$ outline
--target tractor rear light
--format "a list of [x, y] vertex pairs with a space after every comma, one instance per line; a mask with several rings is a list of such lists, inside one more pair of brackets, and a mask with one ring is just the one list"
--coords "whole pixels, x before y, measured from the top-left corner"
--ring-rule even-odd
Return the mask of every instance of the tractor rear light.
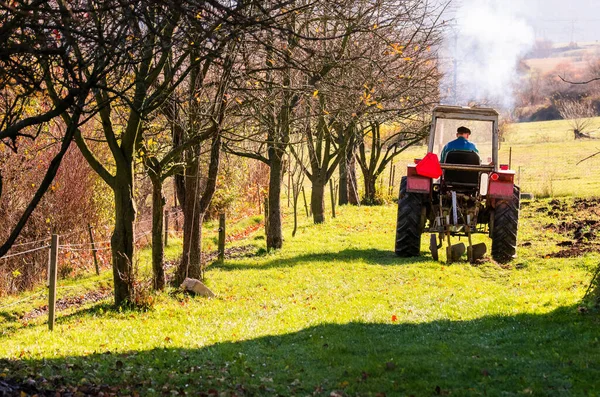
[[505, 170], [501, 170], [490, 174], [488, 188], [487, 197], [491, 198], [500, 199], [508, 199], [512, 198], [513, 193], [513, 189], [514, 171]]
[[420, 176], [417, 172], [417, 168], [415, 165], [409, 164], [407, 168], [407, 192], [418, 193], [429, 193], [431, 190], [431, 186], [432, 182], [431, 178]]
[[501, 164], [500, 166], [500, 170], [509, 170], [509, 168], [508, 164]]
[[498, 181], [500, 182], [491, 182], [488, 187], [487, 197], [490, 198], [507, 199], [512, 198], [513, 192], [513, 186], [512, 182], [504, 182]]
[[422, 177], [407, 177], [407, 192], [418, 193], [423, 193], [428, 194], [431, 190], [431, 179]]

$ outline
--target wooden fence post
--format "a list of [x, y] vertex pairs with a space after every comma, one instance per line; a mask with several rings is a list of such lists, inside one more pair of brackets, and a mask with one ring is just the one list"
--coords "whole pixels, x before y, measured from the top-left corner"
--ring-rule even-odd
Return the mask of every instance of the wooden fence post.
[[257, 184], [256, 189], [257, 194], [258, 212], [259, 216], [262, 213], [260, 191], [260, 186], [261, 185]]
[[291, 159], [289, 153], [288, 155], [288, 168], [287, 172], [288, 176], [287, 191], [287, 206], [289, 209], [290, 205], [290, 199], [291, 179]]
[[179, 212], [177, 211], [177, 207], [172, 207], [172, 212], [174, 215], [174, 228], [175, 232], [178, 232], [180, 230], [179, 221]]
[[389, 174], [388, 191], [388, 195], [391, 195], [392, 188], [393, 174], [393, 161], [392, 161], [389, 168]]
[[306, 199], [305, 193], [304, 186], [302, 186], [302, 193], [303, 197], [304, 205], [306, 212], [306, 216], [309, 217], [309, 212]]
[[331, 179], [330, 182], [330, 190], [332, 209], [332, 218], [334, 218], [336, 217], [335, 210], [335, 198], [333, 185], [333, 181]]
[[219, 231], [218, 240], [218, 260], [223, 264], [224, 258], [226, 231], [225, 226], [226, 228], [226, 220], [224, 212], [223, 214], [220, 214], [219, 221], [219, 226], [218, 233]]
[[55, 319], [56, 293], [57, 279], [58, 249], [59, 241], [59, 237], [56, 233], [52, 235], [50, 254], [50, 275], [49, 290], [48, 319], [48, 326], [50, 331], [52, 331], [54, 327]]
[[264, 200], [264, 217], [265, 233], [265, 237], [267, 238], [268, 234], [269, 216], [269, 204], [268, 197], [265, 197]]
[[94, 260], [95, 268], [97, 276], [98, 275], [100, 275], [100, 271], [99, 266], [96, 249], [95, 243], [92, 230], [92, 226], [88, 223], [88, 230], [92, 248], [92, 252]]
[[164, 246], [166, 247], [168, 244], [169, 218], [169, 214], [168, 209], [166, 212], [165, 210], [164, 223]]

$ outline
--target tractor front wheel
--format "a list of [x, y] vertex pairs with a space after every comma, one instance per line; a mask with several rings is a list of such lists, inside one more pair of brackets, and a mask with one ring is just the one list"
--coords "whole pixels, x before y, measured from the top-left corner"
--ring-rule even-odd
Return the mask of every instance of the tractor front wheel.
[[520, 190], [518, 186], [514, 186], [513, 195], [512, 200], [503, 201], [497, 204], [495, 209], [491, 236], [492, 240], [492, 258], [499, 262], [508, 262], [516, 256], [518, 224], [520, 204]]
[[420, 252], [420, 245], [422, 230], [422, 214], [423, 204], [422, 195], [415, 193], [410, 193], [406, 191], [407, 182], [406, 177], [402, 177], [401, 181], [398, 205], [398, 211], [396, 232], [395, 251], [396, 255], [403, 257], [410, 257], [419, 256]]

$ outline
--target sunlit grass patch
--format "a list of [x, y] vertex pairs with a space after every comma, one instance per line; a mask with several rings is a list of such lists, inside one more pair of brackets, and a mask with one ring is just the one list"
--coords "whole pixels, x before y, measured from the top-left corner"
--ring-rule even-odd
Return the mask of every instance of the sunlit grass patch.
[[[490, 261], [474, 266], [462, 261], [450, 266], [431, 260], [423, 238], [421, 258], [398, 259], [393, 253], [396, 207], [342, 207], [336, 209], [337, 217], [317, 226], [303, 215], [297, 235], [292, 239], [286, 214], [284, 250], [231, 260], [208, 267], [206, 283], [219, 295], [214, 299], [194, 298], [172, 290], [156, 296], [154, 308], [148, 312], [114, 311], [107, 300], [59, 314], [55, 333], [47, 332], [43, 317], [18, 327], [0, 336], [0, 357], [16, 360], [4, 364], [13, 375], [41, 374], [47, 379], [59, 373], [68, 384], [105, 383], [149, 395], [182, 390], [190, 393], [210, 390], [247, 395], [330, 395], [332, 391], [353, 395], [421, 395], [445, 391], [457, 395], [515, 393], [554, 394], [557, 390], [572, 394], [583, 394], [595, 384], [598, 375], [597, 358], [591, 347], [597, 345], [598, 317], [578, 314], [576, 308], [587, 285], [590, 270], [600, 258], [595, 253], [575, 259], [545, 258], [546, 248], [561, 238], [549, 234], [546, 242], [518, 247], [519, 258], [504, 268]], [[547, 221], [535, 209], [546, 202], [523, 207], [520, 242], [539, 240], [539, 224]], [[111, 281], [105, 273], [99, 278], [91, 277], [81, 285]], [[19, 304], [3, 312], [8, 314], [27, 309]], [[138, 261], [148, 261], [143, 252]]]

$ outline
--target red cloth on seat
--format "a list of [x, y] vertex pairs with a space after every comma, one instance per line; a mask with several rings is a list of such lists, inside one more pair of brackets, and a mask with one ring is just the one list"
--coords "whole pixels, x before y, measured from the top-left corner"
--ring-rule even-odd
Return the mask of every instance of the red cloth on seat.
[[428, 153], [416, 166], [416, 170], [417, 174], [423, 176], [435, 179], [438, 178], [442, 175], [442, 171], [440, 163], [436, 154], [434, 153]]

